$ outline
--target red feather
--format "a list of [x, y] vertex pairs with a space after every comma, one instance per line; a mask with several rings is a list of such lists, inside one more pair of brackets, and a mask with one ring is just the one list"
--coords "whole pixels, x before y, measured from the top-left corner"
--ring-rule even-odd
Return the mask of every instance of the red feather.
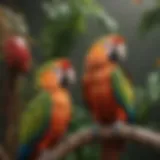
[[64, 70], [65, 70], [71, 67], [71, 62], [68, 60], [63, 60], [62, 62], [62, 66]]
[[12, 36], [5, 40], [3, 46], [3, 51], [5, 60], [9, 67], [18, 69], [18, 70], [22, 72], [26, 72], [29, 71], [31, 63], [31, 54], [28, 46], [27, 45], [27, 44], [23, 38], [18, 36]]

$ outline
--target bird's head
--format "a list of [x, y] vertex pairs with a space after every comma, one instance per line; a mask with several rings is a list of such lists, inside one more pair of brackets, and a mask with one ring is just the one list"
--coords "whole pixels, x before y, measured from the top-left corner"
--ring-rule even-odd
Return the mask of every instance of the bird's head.
[[115, 62], [124, 61], [126, 59], [127, 53], [126, 43], [124, 37], [120, 36], [122, 35], [110, 34], [112, 35], [109, 35], [103, 39], [103, 43], [106, 51], [106, 53], [105, 53], [108, 59]]
[[45, 71], [42, 72], [40, 76], [40, 83], [41, 87], [51, 92], [57, 89], [58, 88], [63, 87], [61, 88], [66, 88], [75, 83], [76, 81], [76, 76], [75, 71], [70, 60], [66, 59], [60, 59], [53, 62], [52, 61], [50, 65], [45, 68]]
[[55, 66], [53, 68], [53, 72], [55, 72], [56, 76], [58, 81], [61, 86], [62, 87], [66, 88], [67, 87], [71, 84], [74, 84], [76, 81], [76, 76], [75, 71], [72, 65], [72, 64], [69, 59], [61, 59], [55, 62]]

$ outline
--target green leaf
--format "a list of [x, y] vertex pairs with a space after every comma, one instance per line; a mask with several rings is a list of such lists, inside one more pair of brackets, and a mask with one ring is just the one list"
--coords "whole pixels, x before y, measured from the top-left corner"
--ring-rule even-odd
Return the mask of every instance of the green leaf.
[[154, 28], [160, 25], [160, 7], [155, 7], [157, 8], [154, 8], [150, 10], [145, 12], [143, 16], [142, 20], [140, 24], [140, 32], [141, 34], [145, 34], [150, 31]]
[[156, 0], [156, 5], [160, 7], [160, 0]]
[[146, 124], [148, 122], [149, 114], [151, 107], [150, 102], [148, 98], [148, 95], [147, 90], [141, 87], [136, 87], [135, 92], [136, 90], [136, 123], [141, 124]]
[[104, 27], [107, 31], [112, 32], [117, 32], [119, 27], [118, 24], [115, 19], [114, 19], [105, 11], [101, 9], [103, 8], [97, 7], [96, 12], [95, 11], [91, 13], [97, 18], [97, 20], [101, 21], [100, 22]]
[[147, 84], [147, 88], [149, 93], [149, 97], [152, 102], [156, 102], [160, 97], [160, 86], [159, 88], [160, 80], [160, 76], [159, 72], [152, 72], [148, 75]]
[[84, 34], [86, 30], [87, 32], [88, 19], [92, 17], [93, 17], [101, 22], [100, 27], [104, 26], [105, 30], [114, 32], [117, 31], [117, 25], [114, 19], [109, 16], [99, 4], [97, 1], [91, 0], [70, 0], [66, 1], [59, 1], [55, 2], [53, 1], [49, 1], [43, 4], [42, 6], [46, 16], [46, 26], [43, 33], [42, 38], [42, 45], [44, 45], [45, 49], [45, 55], [46, 59], [65, 56], [69, 56], [70, 53], [72, 48], [75, 43], [75, 41], [79, 35], [83, 33]]

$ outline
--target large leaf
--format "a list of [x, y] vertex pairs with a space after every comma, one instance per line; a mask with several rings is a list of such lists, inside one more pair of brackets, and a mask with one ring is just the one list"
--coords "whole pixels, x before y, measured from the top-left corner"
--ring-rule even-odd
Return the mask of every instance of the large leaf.
[[147, 82], [147, 86], [149, 97], [151, 102], [155, 102], [159, 100], [160, 96], [160, 73], [156, 71], [157, 72], [151, 72], [148, 76]]
[[151, 107], [151, 105], [148, 98], [148, 95], [145, 89], [141, 87], [136, 87], [135, 91], [136, 89], [136, 123], [141, 124], [147, 124], [148, 122], [149, 114]]
[[47, 58], [55, 57], [68, 56], [70, 53], [71, 49], [75, 43], [75, 41], [79, 35], [79, 34], [87, 32], [88, 18], [94, 18], [100, 21], [100, 26], [104, 26], [104, 29], [108, 32], [113, 32], [117, 31], [117, 26], [118, 26], [114, 19], [109, 16], [99, 4], [97, 1], [91, 0], [69, 0], [67, 1], [57, 1], [56, 3], [52, 1], [47, 1], [47, 2], [43, 4], [43, 9], [45, 13], [46, 17], [46, 23], [42, 37], [42, 41], [44, 45], [45, 49], [45, 54]]
[[150, 10], [145, 12], [143, 16], [142, 20], [140, 24], [140, 31], [143, 35], [144, 34], [148, 32], [154, 28], [154, 27], [158, 27], [160, 24], [160, 7], [155, 7], [157, 8], [154, 8]]
[[149, 123], [149, 119], [151, 111], [153, 110], [155, 105], [160, 99], [160, 72], [157, 70], [148, 74], [147, 78], [145, 79], [147, 80], [144, 86], [138, 87], [136, 87], [136, 94], [137, 100], [136, 98], [137, 114], [137, 122], [141, 124], [145, 124]]

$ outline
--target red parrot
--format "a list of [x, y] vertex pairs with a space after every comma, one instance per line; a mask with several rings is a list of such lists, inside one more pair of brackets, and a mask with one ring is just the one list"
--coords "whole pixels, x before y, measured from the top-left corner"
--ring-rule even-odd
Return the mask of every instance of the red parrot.
[[4, 59], [6, 62], [9, 68], [11, 68], [17, 71], [17, 72], [24, 73], [28, 72], [31, 66], [31, 59], [32, 61], [31, 53], [29, 49], [29, 47], [26, 41], [23, 37], [19, 36], [11, 36], [4, 40], [2, 48], [3, 50]]
[[[83, 79], [83, 95], [84, 99], [95, 122], [101, 125], [112, 125], [117, 127], [120, 126], [119, 124], [130, 122], [130, 123], [134, 122], [135, 118], [134, 97], [133, 87], [130, 81], [119, 64], [120, 60], [125, 59], [126, 53], [125, 41], [123, 37], [119, 35], [113, 34], [115, 35], [109, 35], [101, 39], [93, 44], [88, 53], [85, 60], [85, 63]], [[120, 157], [120, 153], [123, 151], [125, 143], [123, 140], [117, 139], [113, 139], [102, 142], [102, 160], [118, 160]], [[116, 134], [116, 128], [115, 131]]]
[[[17, 160], [33, 160], [39, 157], [41, 153], [48, 153], [50, 148], [55, 146], [62, 139], [68, 128], [71, 119], [72, 113], [72, 105], [71, 98], [69, 92], [67, 88], [70, 83], [72, 84], [75, 82], [73, 79], [75, 73], [69, 60], [65, 59], [52, 62], [52, 64], [49, 68], [45, 68], [40, 75], [45, 77], [40, 77], [42, 86], [44, 87], [37, 97], [30, 102], [27, 108], [22, 117], [21, 122], [19, 133], [19, 147]], [[53, 84], [50, 83], [53, 82]], [[43, 84], [46, 83], [46, 85]]]
[[19, 88], [18, 89], [19, 84], [18, 84], [21, 77], [30, 70], [31, 66], [32, 57], [29, 45], [28, 44], [29, 40], [28, 39], [29, 35], [27, 29], [28, 28], [23, 17], [22, 17], [20, 13], [16, 13], [5, 5], [1, 6], [0, 7], [0, 36], [1, 50], [1, 54], [0, 56], [3, 57], [4, 62], [2, 67], [3, 71], [1, 74], [5, 74], [4, 75], [1, 82], [1, 88], [4, 98], [2, 98], [1, 108], [2, 112], [2, 115], [4, 115], [4, 119], [2, 116], [2, 121], [1, 125], [3, 125], [3, 131], [2, 136], [3, 134], [2, 140], [1, 140], [11, 157], [14, 157], [15, 149], [17, 145], [17, 134], [15, 131], [17, 124], [19, 116], [18, 116], [20, 111], [19, 104], [20, 100], [17, 92]]

